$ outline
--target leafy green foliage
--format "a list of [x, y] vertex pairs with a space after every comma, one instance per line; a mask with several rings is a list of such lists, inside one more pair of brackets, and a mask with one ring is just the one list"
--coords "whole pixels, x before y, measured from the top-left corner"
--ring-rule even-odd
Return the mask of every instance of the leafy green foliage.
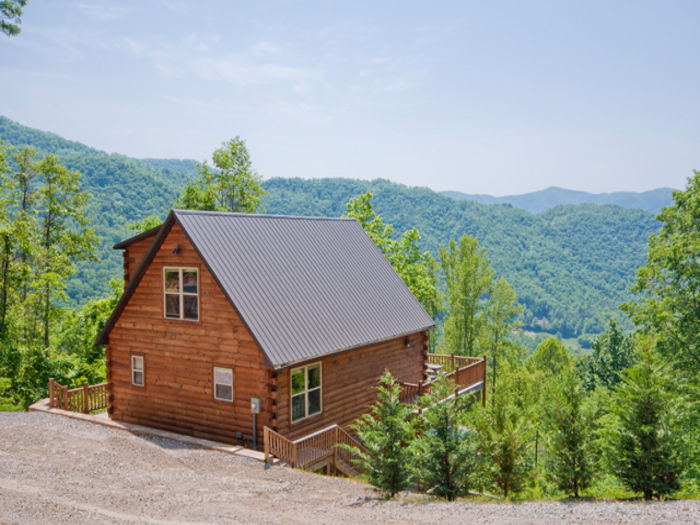
[[413, 453], [417, 476], [423, 488], [431, 490], [431, 493], [451, 501], [468, 492], [474, 473], [476, 454], [475, 442], [465, 426], [464, 416], [467, 405], [472, 401], [471, 396], [464, 396], [447, 399], [454, 391], [454, 384], [442, 374], [428, 394], [421, 399], [423, 409], [418, 423], [421, 429], [411, 446]]
[[251, 162], [249, 153], [242, 138], [236, 137], [226, 142], [213, 152], [213, 163], [217, 170], [211, 170], [206, 162], [195, 166], [199, 176], [196, 180], [187, 182], [183, 193], [175, 204], [178, 208], [214, 211], [243, 212], [251, 213], [257, 211], [261, 196], [265, 193], [260, 184], [260, 176], [251, 169]]
[[625, 308], [637, 326], [657, 337], [657, 348], [662, 355], [675, 363], [680, 370], [697, 374], [700, 369], [700, 173], [696, 171], [684, 191], [677, 191], [673, 193], [674, 205], [664, 209], [658, 218], [664, 223], [661, 230], [649, 239], [647, 264], [638, 270], [634, 291], [644, 294], [643, 298], [634, 303], [627, 304]]
[[361, 469], [366, 472], [369, 483], [380, 489], [386, 496], [391, 497], [407, 487], [411, 477], [411, 460], [408, 445], [413, 436], [414, 429], [410, 421], [410, 410], [399, 398], [401, 387], [387, 370], [380, 379], [377, 401], [369, 412], [352, 424], [368, 453], [359, 450], [355, 447], [347, 447], [361, 458], [356, 460]]
[[489, 265], [485, 251], [479, 247], [475, 238], [463, 235], [458, 244], [451, 239], [447, 247], [440, 247], [440, 261], [445, 280], [449, 310], [444, 323], [444, 336], [442, 347], [449, 352], [471, 356], [476, 355], [478, 341], [486, 325], [485, 312], [485, 299], [493, 279], [493, 271]]
[[22, 8], [26, 6], [28, 0], [2, 0], [0, 3], [0, 31], [4, 33], [8, 36], [14, 36], [20, 33], [21, 29], [20, 27], [22, 12]]
[[592, 390], [599, 386], [610, 388], [616, 385], [620, 378], [620, 374], [634, 363], [635, 355], [633, 341], [631, 335], [624, 334], [615, 320], [611, 319], [608, 329], [595, 340], [592, 345], [592, 352], [581, 360], [579, 365], [586, 388]]
[[550, 337], [543, 342], [539, 344], [533, 353], [528, 359], [528, 364], [549, 376], [556, 376], [568, 370], [572, 365], [572, 361], [568, 351], [564, 345], [557, 339], [553, 337]]
[[655, 355], [644, 353], [639, 363], [629, 369], [623, 380], [615, 389], [611, 405], [612, 420], [607, 430], [609, 446], [608, 461], [614, 473], [631, 490], [642, 493], [647, 500], [657, 497], [665, 497], [679, 488], [683, 464], [679, 453], [682, 449], [679, 431], [682, 407], [678, 396], [671, 395], [667, 366]]
[[553, 391], [545, 417], [545, 422], [548, 429], [547, 456], [547, 472], [561, 490], [578, 498], [582, 490], [590, 484], [593, 474], [592, 447], [592, 426], [593, 414], [585, 404], [585, 391], [580, 384], [580, 380], [572, 369], [563, 375]]

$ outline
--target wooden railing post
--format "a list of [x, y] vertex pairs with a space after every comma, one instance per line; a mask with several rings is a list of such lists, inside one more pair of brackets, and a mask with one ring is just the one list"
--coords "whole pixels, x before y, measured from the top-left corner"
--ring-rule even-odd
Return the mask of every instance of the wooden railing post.
[[49, 407], [52, 408], [54, 407], [54, 380], [53, 378], [49, 378], [49, 398], [50, 400]]
[[450, 356], [451, 358], [451, 371], [454, 371], [455, 369], [455, 356], [454, 352], [451, 352]]
[[483, 366], [482, 379], [482, 406], [486, 408], [486, 356], [484, 353], [483, 357], [482, 368]]
[[268, 463], [269, 455], [269, 430], [267, 426], [265, 426], [264, 429], [264, 463], [266, 464]]
[[87, 382], [84, 382], [83, 387], [83, 412], [87, 414], [89, 413], [89, 400], [88, 398], [89, 386]]

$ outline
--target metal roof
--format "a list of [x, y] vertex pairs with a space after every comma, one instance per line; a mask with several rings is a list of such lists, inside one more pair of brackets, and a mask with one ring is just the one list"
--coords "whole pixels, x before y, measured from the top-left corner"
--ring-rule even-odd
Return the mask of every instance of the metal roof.
[[109, 332], [149, 264], [174, 222], [179, 223], [266, 356], [268, 363], [275, 368], [429, 329], [434, 326], [433, 321], [355, 219], [343, 219], [173, 210], [160, 231], [98, 341], [104, 343]]
[[174, 210], [175, 216], [262, 348], [270, 362], [275, 367], [427, 329], [435, 324], [356, 220], [224, 213]]

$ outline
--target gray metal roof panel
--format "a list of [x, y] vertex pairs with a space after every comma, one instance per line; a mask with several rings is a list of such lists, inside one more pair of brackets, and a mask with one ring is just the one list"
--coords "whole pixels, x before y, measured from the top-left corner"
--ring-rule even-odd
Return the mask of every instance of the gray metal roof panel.
[[258, 342], [272, 365], [277, 367], [431, 328], [435, 324], [355, 219], [334, 219], [174, 210], [175, 216]]

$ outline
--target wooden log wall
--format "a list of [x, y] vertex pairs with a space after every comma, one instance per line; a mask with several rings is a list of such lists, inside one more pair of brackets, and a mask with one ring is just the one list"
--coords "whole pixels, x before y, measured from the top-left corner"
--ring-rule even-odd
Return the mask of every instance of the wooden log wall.
[[[262, 448], [264, 425], [275, 427], [273, 381], [272, 371], [266, 368], [261, 351], [200, 258], [179, 225], [175, 224], [160, 249], [110, 334], [107, 349], [108, 383], [111, 417], [116, 420], [149, 426], [219, 441], [236, 443], [236, 432], [241, 432], [246, 440], [252, 440], [252, 415], [250, 409], [250, 397], [255, 396], [261, 398], [262, 412], [257, 417], [258, 448]], [[199, 269], [199, 321], [172, 320], [163, 318], [163, 266], [172, 267], [195, 267]], [[234, 368], [234, 403], [213, 399], [213, 366]], [[144, 387], [134, 386], [131, 382], [131, 355], [144, 356]], [[142, 244], [150, 246], [150, 238], [130, 246], [125, 261], [132, 273], [138, 265]]]
[[146, 253], [155, 239], [156, 233], [131, 244], [123, 251], [123, 259], [124, 281], [126, 287], [135, 272]]
[[321, 413], [295, 423], [291, 423], [290, 402], [290, 372], [294, 367], [277, 372], [276, 388], [278, 412], [276, 431], [290, 439], [296, 439], [310, 433], [333, 424], [337, 424], [345, 428], [361, 415], [369, 410], [370, 405], [376, 400], [376, 386], [381, 375], [387, 367], [398, 381], [418, 383], [423, 380], [425, 355], [427, 350], [425, 333], [418, 333], [410, 336], [410, 347], [406, 347], [404, 337], [381, 343], [329, 356], [309, 363], [322, 362], [322, 409]]

